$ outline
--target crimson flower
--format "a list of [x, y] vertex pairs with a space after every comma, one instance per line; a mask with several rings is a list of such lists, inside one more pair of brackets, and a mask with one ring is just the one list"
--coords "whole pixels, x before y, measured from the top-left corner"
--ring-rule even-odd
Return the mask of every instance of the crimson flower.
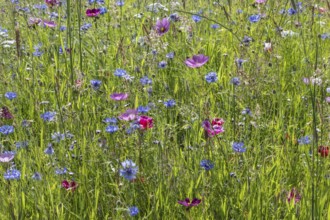
[[70, 181], [64, 180], [63, 180], [61, 184], [63, 188], [64, 188], [69, 191], [70, 190], [73, 192], [78, 186], [78, 184], [74, 181], [68, 182]]
[[153, 118], [146, 116], [140, 116], [138, 120], [139, 124], [141, 129], [145, 130], [149, 128], [152, 128], [153, 126]]
[[319, 154], [320, 152], [321, 157], [327, 157], [329, 154], [329, 147], [327, 146], [319, 146], [318, 151]]
[[194, 198], [190, 203], [190, 199], [188, 198], [184, 199], [186, 200], [179, 200], [178, 203], [188, 208], [187, 209], [188, 211], [191, 207], [199, 205], [201, 202], [201, 200], [196, 198]]
[[89, 17], [98, 17], [96, 16], [100, 15], [101, 10], [99, 9], [87, 9], [86, 12], [86, 16]]

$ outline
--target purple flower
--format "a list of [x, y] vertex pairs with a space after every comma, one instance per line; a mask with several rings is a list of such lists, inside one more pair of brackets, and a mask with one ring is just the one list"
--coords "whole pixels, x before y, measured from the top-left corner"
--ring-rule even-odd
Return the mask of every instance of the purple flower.
[[243, 142], [234, 142], [232, 145], [233, 150], [238, 153], [242, 153], [246, 151], [246, 148], [243, 148], [244, 144]]
[[179, 200], [178, 203], [188, 208], [188, 209], [194, 206], [196, 206], [200, 204], [201, 202], [201, 200], [196, 198], [193, 199], [191, 203], [189, 198], [184, 199], [186, 200]]
[[140, 79], [140, 83], [143, 85], [151, 85], [152, 83], [152, 79], [151, 79], [146, 76], [145, 76]]
[[136, 119], [136, 118], [138, 115], [138, 111], [134, 109], [130, 109], [126, 110], [126, 112], [122, 114], [118, 117], [121, 120], [127, 121], [131, 121], [135, 119]]
[[209, 83], [216, 82], [218, 80], [217, 73], [215, 72], [212, 72], [208, 73], [205, 77], [206, 81]]
[[8, 108], [9, 107], [3, 106], [0, 110], [0, 118], [8, 119], [12, 119], [13, 117], [13, 116], [10, 112]]
[[55, 120], [56, 112], [46, 112], [42, 114], [41, 113], [41, 117], [43, 120], [48, 122], [53, 121]]
[[216, 135], [224, 132], [224, 131], [222, 124], [224, 123], [215, 123], [213, 122], [214, 120], [212, 122], [212, 125], [209, 120], [204, 120], [202, 123], [202, 127], [204, 128], [205, 136], [208, 137], [212, 137]]
[[175, 54], [174, 52], [168, 52], [170, 53], [166, 54], [166, 58], [171, 59], [173, 59]]
[[155, 29], [159, 36], [161, 36], [165, 34], [167, 31], [168, 33], [168, 31], [170, 27], [170, 23], [168, 19], [166, 18], [161, 19], [163, 20], [159, 20], [156, 22]]
[[128, 98], [128, 94], [126, 93], [114, 93], [110, 95], [110, 98], [117, 101], [126, 100]]
[[237, 77], [233, 77], [230, 82], [235, 86], [241, 85], [240, 84], [240, 79]]
[[209, 59], [210, 58], [202, 54], [197, 54], [199, 55], [195, 55], [191, 58], [186, 59], [185, 63], [188, 67], [195, 68], [203, 66]]

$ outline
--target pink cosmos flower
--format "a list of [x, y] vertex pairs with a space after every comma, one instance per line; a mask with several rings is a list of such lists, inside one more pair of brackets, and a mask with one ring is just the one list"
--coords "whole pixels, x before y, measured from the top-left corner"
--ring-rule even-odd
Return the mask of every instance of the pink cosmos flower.
[[118, 117], [121, 120], [127, 121], [131, 121], [133, 120], [137, 117], [138, 113], [138, 111], [134, 109], [129, 109], [127, 110], [126, 111], [126, 112], [122, 114]]
[[99, 9], [87, 9], [86, 12], [86, 16], [89, 17], [98, 17], [96, 16], [100, 15], [101, 10]]
[[260, 4], [262, 4], [266, 2], [266, 0], [255, 0], [255, 3]]
[[202, 122], [202, 126], [204, 129], [206, 138], [207, 137], [212, 137], [216, 135], [224, 132], [223, 123], [224, 123], [223, 119], [217, 118], [216, 118], [212, 120], [212, 124], [208, 121], [210, 120], [205, 120]]
[[188, 67], [193, 68], [195, 68], [203, 66], [209, 59], [210, 58], [202, 54], [197, 54], [199, 55], [195, 55], [191, 58], [186, 59], [185, 63]]
[[110, 95], [110, 98], [117, 101], [126, 100], [128, 98], [128, 94], [126, 93], [114, 93]]
[[138, 120], [139, 124], [141, 129], [146, 130], [153, 127], [153, 118], [146, 116], [140, 116]]

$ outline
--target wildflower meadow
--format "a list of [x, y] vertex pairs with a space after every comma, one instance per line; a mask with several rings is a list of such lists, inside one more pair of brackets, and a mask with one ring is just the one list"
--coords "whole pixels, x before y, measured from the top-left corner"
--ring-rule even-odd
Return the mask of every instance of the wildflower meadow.
[[0, 194], [1, 198], [0, 219], [153, 219], [221, 220], [226, 219], [330, 219], [330, 165], [329, 156], [330, 132], [330, 0], [213, 0], [166, 0], [162, 1], [120, 0], [0, 0]]

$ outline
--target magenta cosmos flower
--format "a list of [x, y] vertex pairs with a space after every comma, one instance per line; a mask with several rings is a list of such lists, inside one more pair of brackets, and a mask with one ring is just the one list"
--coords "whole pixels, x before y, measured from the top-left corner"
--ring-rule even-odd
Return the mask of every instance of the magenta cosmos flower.
[[86, 12], [86, 16], [89, 17], [98, 17], [96, 16], [100, 15], [101, 10], [99, 9], [87, 9]]
[[140, 116], [138, 120], [139, 124], [141, 129], [146, 130], [149, 128], [152, 128], [153, 126], [153, 118], [152, 118], [148, 116]]
[[202, 123], [202, 127], [204, 128], [205, 136], [208, 137], [212, 137], [216, 135], [224, 132], [224, 129], [222, 125], [224, 124], [224, 120], [220, 118], [216, 118], [212, 120], [212, 122], [211, 124], [209, 120], [204, 120]]
[[187, 207], [187, 209], [191, 208], [191, 207], [199, 205], [201, 202], [201, 200], [196, 198], [194, 198], [190, 203], [190, 199], [188, 198], [184, 199], [186, 200], [179, 200], [178, 203], [186, 207]]
[[138, 113], [138, 111], [134, 109], [130, 109], [126, 110], [126, 112], [122, 114], [118, 117], [120, 120], [129, 121], [133, 120], [137, 117]]
[[202, 54], [197, 54], [199, 55], [195, 55], [191, 58], [186, 59], [185, 63], [188, 67], [195, 68], [203, 66], [209, 59], [210, 58]]
[[126, 100], [128, 98], [128, 94], [126, 93], [114, 93], [110, 95], [110, 98], [117, 101]]
[[158, 35], [162, 36], [163, 35], [167, 32], [168, 32], [170, 25], [170, 23], [168, 19], [166, 18], [161, 19], [163, 20], [159, 20], [156, 22], [155, 29], [158, 34]]

